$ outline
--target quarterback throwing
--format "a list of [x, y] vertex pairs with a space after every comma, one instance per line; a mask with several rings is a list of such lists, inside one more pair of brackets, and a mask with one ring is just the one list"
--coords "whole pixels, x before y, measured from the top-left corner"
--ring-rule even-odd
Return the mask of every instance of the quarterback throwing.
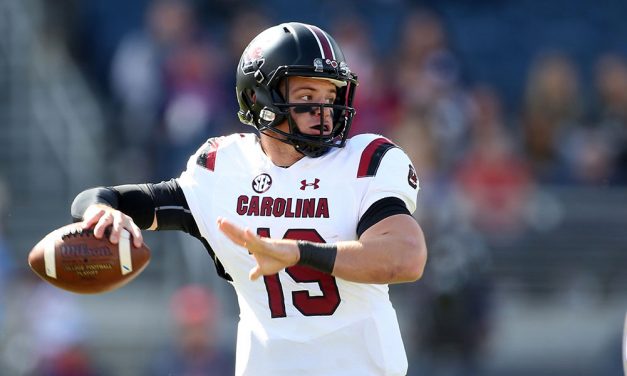
[[240, 309], [237, 340], [236, 375], [406, 375], [408, 365], [396, 315], [388, 296], [388, 283], [414, 282], [422, 276], [427, 256], [424, 234], [413, 217], [419, 185], [414, 167], [406, 154], [391, 141], [379, 135], [365, 134], [347, 138], [355, 110], [352, 105], [358, 81], [332, 36], [315, 26], [299, 23], [286, 23], [264, 30], [246, 48], [237, 67], [237, 94], [240, 121], [255, 127], [256, 133], [230, 135], [208, 139], [188, 161], [186, 170], [178, 177], [166, 182], [91, 188], [78, 194], [72, 205], [73, 217], [102, 237], [106, 228], [111, 227], [110, 241], [118, 242], [121, 229], [129, 230], [136, 244], [142, 243], [141, 229], [184, 231], [199, 239], [207, 248], [218, 273], [235, 287]]

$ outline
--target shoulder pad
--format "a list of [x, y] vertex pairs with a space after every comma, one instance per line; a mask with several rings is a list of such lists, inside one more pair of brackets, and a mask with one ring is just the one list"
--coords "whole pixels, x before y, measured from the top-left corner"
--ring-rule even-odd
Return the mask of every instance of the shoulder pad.
[[357, 172], [357, 178], [368, 177], [375, 176], [384, 156], [390, 149], [399, 147], [383, 136], [380, 136], [370, 141], [362, 151]]
[[224, 139], [226, 137], [216, 137], [208, 139], [202, 147], [198, 154], [196, 162], [198, 165], [211, 171], [214, 171], [215, 167], [216, 154], [220, 144]]
[[215, 170], [217, 153], [219, 149], [224, 149], [241, 141], [252, 135], [253, 134], [238, 133], [234, 134], [210, 138], [196, 151], [196, 164], [208, 170], [213, 171]]

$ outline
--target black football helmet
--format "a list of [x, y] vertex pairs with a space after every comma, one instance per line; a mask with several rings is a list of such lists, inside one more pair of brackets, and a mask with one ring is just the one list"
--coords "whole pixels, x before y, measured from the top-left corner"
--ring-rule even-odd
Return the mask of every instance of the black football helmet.
[[[278, 25], [265, 30], [252, 40], [243, 53], [237, 69], [236, 91], [240, 109], [237, 116], [243, 123], [254, 126], [261, 132], [287, 143], [306, 156], [319, 157], [332, 147], [344, 147], [355, 112], [352, 104], [358, 82], [357, 77], [350, 70], [339, 46], [328, 33], [315, 26], [301, 23], [291, 22]], [[285, 85], [284, 93], [289, 93], [289, 84], [286, 77], [297, 76], [327, 79], [337, 86], [337, 95], [334, 103], [303, 104], [290, 103], [289, 95], [283, 96], [278, 85]], [[296, 112], [314, 111], [317, 107], [322, 114], [325, 108], [332, 108], [333, 124], [331, 133], [324, 136], [321, 123], [320, 135], [305, 135], [300, 132], [290, 114], [290, 107]], [[287, 119], [289, 126], [289, 134], [275, 127]]]

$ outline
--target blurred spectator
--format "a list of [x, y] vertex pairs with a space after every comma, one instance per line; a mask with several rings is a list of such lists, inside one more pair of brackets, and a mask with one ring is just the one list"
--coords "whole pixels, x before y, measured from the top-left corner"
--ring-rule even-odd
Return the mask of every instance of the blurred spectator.
[[506, 125], [500, 98], [494, 90], [487, 86], [480, 86], [472, 91], [473, 105], [469, 150], [456, 170], [455, 181], [461, 201], [460, 206], [476, 229], [493, 238], [500, 238], [518, 235], [525, 229], [525, 210], [531, 198], [532, 188], [532, 176], [526, 161], [517, 152]]
[[609, 129], [589, 126], [579, 126], [568, 130], [562, 137], [562, 141], [559, 148], [561, 164], [560, 180], [567, 183], [582, 185], [607, 185], [615, 180], [615, 161], [617, 156], [619, 140]]
[[[408, 15], [404, 23], [394, 62], [395, 66], [390, 67], [395, 73], [395, 95], [399, 103], [397, 120], [401, 127], [427, 127], [419, 134], [428, 136], [428, 143], [433, 143], [433, 151], [438, 153], [432, 161], [437, 163], [436, 168], [445, 174], [463, 153], [465, 146], [465, 137], [468, 127], [467, 120], [468, 100], [460, 82], [460, 67], [457, 58], [451, 51], [448, 45], [446, 32], [440, 19], [434, 12], [418, 9]], [[394, 138], [407, 144], [402, 146], [408, 151], [416, 147], [408, 144], [413, 141], [402, 139], [403, 129]]]
[[434, 180], [441, 171], [439, 170], [440, 156], [436, 139], [432, 128], [426, 122], [420, 111], [411, 109], [404, 112], [390, 135], [391, 139], [395, 141], [406, 152], [410, 158], [420, 176], [421, 186], [425, 183], [427, 185]]
[[162, 119], [163, 129], [159, 134], [164, 136], [158, 140], [158, 149], [161, 157], [158, 161], [157, 178], [161, 179], [172, 176], [183, 168], [189, 155], [197, 148], [199, 139], [205, 138], [224, 133], [218, 124], [225, 124], [222, 120], [216, 118], [218, 109], [222, 108], [224, 100], [226, 94], [222, 90], [221, 79], [223, 68], [223, 58], [216, 46], [204, 41], [182, 45], [166, 60], [164, 68], [166, 84], [165, 100]]
[[627, 184], [627, 60], [618, 54], [608, 53], [599, 57], [596, 61], [594, 83], [596, 98], [595, 106], [593, 112], [593, 119], [594, 125], [604, 137], [607, 143], [606, 152], [613, 161], [613, 168], [611, 172], [611, 181], [620, 184]]
[[[186, 0], [154, 0], [148, 8], [146, 28], [125, 37], [114, 58], [111, 78], [113, 91], [120, 106], [120, 119], [122, 127], [123, 142], [121, 146], [126, 148], [126, 154], [122, 156], [125, 168], [121, 170], [136, 179], [141, 176], [148, 180], [157, 180], [170, 175], [184, 166], [187, 157], [197, 145], [198, 137], [208, 137], [223, 131], [213, 128], [217, 122], [213, 110], [222, 106], [224, 95], [221, 81], [224, 59], [218, 48], [202, 31], [194, 16], [194, 10]], [[135, 171], [128, 171], [128, 165], [138, 166]], [[136, 159], [138, 163], [129, 163], [129, 157]], [[152, 151], [158, 151], [157, 158], [152, 155]]]
[[594, 85], [596, 93], [596, 103], [595, 114], [601, 121], [614, 124], [608, 124], [608, 126], [615, 126], [619, 128], [624, 128], [627, 124], [627, 63], [623, 57], [617, 54], [607, 53], [599, 57], [596, 62], [595, 67]]
[[350, 131], [351, 135], [363, 133], [376, 133], [389, 136], [390, 132], [394, 125], [393, 113], [396, 98], [390, 93], [392, 89], [389, 80], [392, 73], [388, 68], [387, 64], [378, 65], [373, 39], [370, 32], [366, 26], [365, 20], [356, 15], [348, 20], [344, 17], [336, 19], [333, 34], [337, 42], [343, 47], [343, 51], [351, 71], [357, 72], [360, 86], [368, 89], [357, 91], [354, 102], [354, 107], [359, 109], [359, 115], [355, 117]]
[[170, 306], [172, 318], [175, 325], [175, 339], [153, 358], [146, 374], [150, 376], [168, 375], [187, 376], [234, 375], [235, 360], [233, 355], [221, 348], [218, 342], [218, 328], [220, 309], [218, 301], [209, 290], [199, 285], [188, 285], [180, 288], [172, 296]]
[[562, 134], [570, 128], [578, 126], [584, 113], [578, 73], [573, 61], [564, 54], [557, 52], [551, 52], [539, 55], [533, 64], [528, 75], [522, 117], [522, 128], [526, 151], [535, 175], [544, 182], [554, 182], [560, 175], [557, 153]]
[[113, 58], [111, 76], [111, 86], [113, 95], [120, 105], [121, 117], [124, 135], [128, 142], [141, 144], [149, 138], [155, 127], [163, 89], [163, 78], [160, 70], [164, 54], [175, 47], [177, 39], [181, 38], [184, 33], [182, 29], [187, 27], [180, 18], [185, 18], [186, 8], [174, 1], [155, 1], [150, 6], [145, 17], [145, 27], [128, 35], [121, 41]]
[[[255, 1], [251, 0], [213, 0], [209, 2], [208, 1], [194, 0], [195, 7], [198, 12], [200, 21], [209, 28], [212, 33], [218, 33], [223, 34], [232, 28], [232, 22], [239, 14], [249, 12], [257, 5]], [[259, 29], [263, 30], [264, 28]]]
[[[225, 49], [230, 62], [229, 69], [237, 67], [240, 59], [241, 53], [252, 39], [261, 31], [269, 27], [271, 23], [264, 11], [258, 7], [247, 7], [240, 10], [230, 22], [229, 33], [227, 37], [228, 41]], [[232, 73], [234, 78], [236, 73], [234, 70]]]

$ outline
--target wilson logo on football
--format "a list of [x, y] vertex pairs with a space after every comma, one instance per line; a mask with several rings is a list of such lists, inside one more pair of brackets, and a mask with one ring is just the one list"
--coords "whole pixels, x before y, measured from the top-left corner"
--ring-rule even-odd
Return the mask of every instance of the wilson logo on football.
[[259, 193], [263, 193], [267, 191], [268, 191], [272, 184], [272, 179], [268, 174], [264, 173], [263, 173], [254, 178], [252, 182], [252, 187], [255, 192]]
[[313, 181], [314, 182], [308, 183], [307, 180], [302, 180], [300, 190], [304, 190], [308, 187], [313, 187], [314, 190], [319, 188], [319, 184], [317, 184], [321, 181], [317, 178]]

